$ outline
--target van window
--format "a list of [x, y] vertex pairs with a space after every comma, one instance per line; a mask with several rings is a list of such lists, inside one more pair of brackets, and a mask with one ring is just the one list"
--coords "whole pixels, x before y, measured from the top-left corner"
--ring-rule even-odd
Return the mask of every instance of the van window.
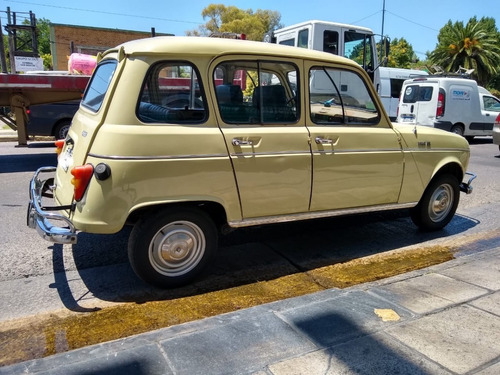
[[323, 51], [337, 55], [338, 55], [338, 32], [329, 30], [325, 30], [323, 34]]
[[294, 123], [298, 120], [300, 113], [298, 97], [300, 92], [297, 84], [298, 70], [296, 66], [286, 62], [242, 61], [228, 61], [218, 65], [214, 73], [214, 83], [220, 116], [225, 123], [242, 124], [267, 124]]
[[295, 44], [295, 40], [294, 38], [290, 38], [292, 39], [283, 40], [279, 42], [279, 44], [291, 46], [294, 46]]
[[310, 90], [310, 111], [311, 119], [314, 123], [327, 125], [336, 124], [375, 124], [379, 122], [380, 115], [374, 104], [375, 103], [363, 79], [355, 72], [337, 69], [322, 67], [315, 67], [310, 70], [309, 76]]
[[108, 89], [110, 83], [116, 69], [117, 64], [117, 60], [106, 60], [105, 62], [98, 65], [86, 90], [81, 104], [95, 112], [97, 112], [100, 108], [104, 99], [105, 94]]
[[153, 65], [148, 72], [141, 91], [137, 111], [137, 115], [140, 120], [146, 123], [199, 123], [205, 121], [207, 115], [206, 106], [206, 102], [201, 85], [198, 79], [199, 75], [191, 64], [184, 62], [173, 63], [171, 62], [166, 62]]
[[484, 109], [488, 111], [500, 112], [500, 100], [497, 99], [493, 97], [483, 96]]
[[391, 97], [394, 98], [399, 98], [400, 96], [401, 90], [405, 79], [400, 79], [392, 78], [390, 79], [391, 91]]
[[304, 48], [308, 49], [308, 43], [309, 31], [308, 29], [304, 29], [304, 30], [299, 31], [298, 36], [298, 43], [297, 47]]
[[431, 86], [407, 85], [405, 89], [403, 100], [404, 103], [415, 103], [418, 101], [431, 101], [433, 93], [433, 87]]

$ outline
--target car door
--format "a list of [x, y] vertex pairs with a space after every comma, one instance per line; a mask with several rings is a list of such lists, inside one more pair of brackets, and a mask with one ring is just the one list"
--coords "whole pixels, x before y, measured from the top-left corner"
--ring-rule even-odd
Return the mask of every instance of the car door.
[[403, 85], [401, 95], [401, 99], [399, 106], [398, 122], [412, 124], [434, 126], [434, 121], [436, 120], [439, 92], [439, 87], [437, 82], [432, 82], [425, 79], [420, 79]]
[[368, 88], [369, 83], [358, 72], [326, 66], [311, 65], [307, 68], [309, 75], [309, 85], [308, 89], [309, 103], [307, 125], [310, 132], [313, 160], [313, 183], [310, 210], [315, 211], [372, 206], [397, 203], [402, 182], [404, 159], [399, 137], [394, 131], [386, 117], [380, 111], [379, 104], [373, 99], [375, 92]]
[[481, 108], [481, 113], [483, 118], [484, 128], [484, 135], [492, 135], [493, 126], [497, 117], [500, 112], [500, 100], [492, 96], [486, 95], [481, 95], [481, 101], [482, 99]]
[[248, 60], [248, 57], [227, 57], [215, 63], [213, 85], [220, 128], [224, 137], [233, 166], [240, 198], [243, 219], [292, 214], [308, 211], [311, 186], [311, 156], [308, 133], [304, 123], [300, 118], [300, 109], [296, 99], [300, 94], [300, 89], [297, 85], [298, 70], [297, 66], [285, 61], [270, 60], [264, 61]]

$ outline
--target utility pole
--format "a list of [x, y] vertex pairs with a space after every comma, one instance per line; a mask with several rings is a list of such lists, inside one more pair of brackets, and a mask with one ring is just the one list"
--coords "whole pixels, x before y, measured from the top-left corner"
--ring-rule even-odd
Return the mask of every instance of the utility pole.
[[384, 35], [384, 31], [385, 13], [385, 0], [383, 0], [382, 20], [382, 22], [381, 38], [380, 45], [380, 59], [382, 62], [383, 58], [384, 44], [385, 40]]

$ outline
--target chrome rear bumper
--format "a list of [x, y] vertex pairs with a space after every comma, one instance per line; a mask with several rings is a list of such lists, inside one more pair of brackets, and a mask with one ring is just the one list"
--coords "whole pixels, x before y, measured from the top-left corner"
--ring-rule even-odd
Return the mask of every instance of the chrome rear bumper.
[[[42, 196], [52, 196], [52, 190], [53, 178], [40, 179], [40, 175], [53, 173], [57, 167], [42, 167], [37, 170], [31, 180], [29, 189], [30, 199], [28, 206], [27, 217], [27, 224], [29, 227], [37, 230], [41, 237], [48, 241], [61, 244], [75, 244], [77, 241], [76, 229], [70, 219], [55, 211], [60, 211], [74, 208], [71, 206], [43, 206], [42, 201]], [[53, 223], [62, 224], [59, 226]]]

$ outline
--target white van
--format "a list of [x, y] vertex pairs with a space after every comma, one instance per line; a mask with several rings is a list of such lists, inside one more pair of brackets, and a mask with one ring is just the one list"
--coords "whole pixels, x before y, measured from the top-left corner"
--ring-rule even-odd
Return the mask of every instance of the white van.
[[408, 69], [385, 67], [379, 67], [380, 75], [380, 87], [377, 87], [377, 91], [388, 114], [391, 120], [395, 121], [397, 117], [397, 112], [401, 90], [402, 87], [405, 80], [425, 75], [426, 76], [429, 74], [425, 71], [412, 69]]
[[476, 81], [469, 79], [455, 77], [430, 76], [406, 80], [402, 88], [397, 122], [404, 123], [431, 126], [453, 132], [471, 139], [475, 136], [492, 135], [493, 124], [500, 110], [500, 101], [485, 89], [477, 85]]

